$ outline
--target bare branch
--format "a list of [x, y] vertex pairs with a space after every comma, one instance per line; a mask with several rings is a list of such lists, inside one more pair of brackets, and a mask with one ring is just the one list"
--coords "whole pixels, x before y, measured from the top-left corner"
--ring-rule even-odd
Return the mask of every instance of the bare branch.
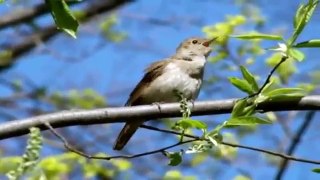
[[55, 130], [49, 123], [45, 123], [45, 127], [46, 125], [50, 131], [58, 138], [62, 141], [66, 149], [79, 155], [85, 157], [89, 159], [93, 159], [108, 160], [119, 158], [124, 158], [128, 159], [140, 157], [158, 153], [163, 153], [164, 151], [177, 146], [188, 143], [196, 141], [200, 140], [199, 139], [185, 140], [187, 141], [178, 142], [172, 145], [159, 149], [138, 154], [132, 155], [128, 155], [110, 156], [95, 156], [87, 154], [71, 146], [66, 139]]
[[[145, 120], [172, 117], [180, 117], [181, 115], [179, 103], [160, 104], [161, 111], [159, 111], [158, 105], [147, 105], [127, 107], [114, 107], [90, 110], [74, 110], [64, 111], [43, 115], [2, 123], [0, 125], [0, 140], [17, 136], [27, 134], [30, 127], [38, 127], [43, 130], [48, 129], [43, 123], [50, 123], [54, 128], [79, 125], [101, 124], [125, 122], [137, 119], [147, 119]], [[273, 102], [265, 102], [258, 105], [257, 109], [264, 112], [269, 111], [279, 111], [302, 110], [320, 110], [320, 96], [315, 95], [313, 96], [307, 96], [300, 99], [289, 99]], [[191, 112], [193, 116], [205, 115], [224, 114], [231, 112], [236, 99], [226, 99], [228, 100], [204, 101], [195, 102]], [[189, 105], [192, 106], [191, 102]]]
[[[220, 142], [220, 144], [236, 148], [240, 148], [255, 151], [260, 152], [271, 155], [279, 157], [284, 159], [288, 161], [290, 160], [295, 161], [306, 163], [315, 164], [320, 164], [320, 161], [310, 160], [302, 158], [299, 158], [285, 154], [280, 153], [263, 149], [259, 148], [242, 145], [230, 143], [228, 142]], [[144, 125], [143, 125], [140, 127], [147, 129], [161, 132], [179, 135], [182, 135], [182, 133], [170, 130], [166, 130], [153, 127]], [[192, 138], [195, 140], [201, 140], [201, 139], [201, 137], [196, 136], [184, 133], [183, 136], [187, 137]], [[202, 139], [203, 140], [210, 142], [210, 140], [208, 139]]]
[[[311, 123], [315, 114], [315, 111], [311, 111], [307, 113], [304, 121], [301, 125], [297, 132], [292, 139], [292, 142], [286, 153], [291, 156], [294, 152], [296, 148], [297, 148], [302, 136], [307, 130]], [[276, 175], [275, 179], [277, 180], [281, 180], [284, 173], [287, 168], [289, 162], [288, 159], [284, 159], [281, 163], [279, 167], [279, 170]]]

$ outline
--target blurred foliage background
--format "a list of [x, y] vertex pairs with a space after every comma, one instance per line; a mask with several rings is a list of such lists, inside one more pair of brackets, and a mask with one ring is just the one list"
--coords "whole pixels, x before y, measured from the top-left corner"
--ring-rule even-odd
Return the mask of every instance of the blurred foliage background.
[[[278, 35], [288, 39], [293, 31], [293, 20], [300, 3], [307, 1], [295, 0], [274, 1], [258, 0], [235, 0], [231, 1], [197, 0], [156, 0], [152, 1], [144, 0], [131, 1], [127, 0], [112, 1], [86, 0], [68, 2], [72, 13], [78, 20], [80, 25], [75, 39], [57, 28], [44, 1], [36, 0], [4, 0], [0, 6], [0, 121], [3, 122], [63, 110], [123, 106], [130, 92], [141, 77], [143, 70], [148, 64], [171, 55], [182, 40], [190, 36], [219, 37], [205, 72], [205, 82], [200, 95], [199, 100], [223, 99], [244, 97], [246, 95], [229, 84], [228, 77], [241, 77], [240, 65], [246, 66], [261, 84], [280, 58], [280, 54], [266, 49], [278, 46], [277, 41], [264, 41], [255, 39], [247, 41], [231, 38], [229, 35], [259, 32]], [[184, 156], [182, 164], [178, 166], [168, 166], [168, 160], [162, 153], [133, 159], [118, 159], [107, 161], [90, 160], [67, 151], [61, 142], [49, 132], [42, 132], [42, 147], [39, 160], [32, 169], [23, 175], [29, 179], [116, 179], [233, 179], [237, 180], [256, 179], [273, 179], [279, 171], [282, 159], [246, 150], [233, 148], [222, 145], [209, 151]], [[112, 145], [123, 124], [106, 124], [104, 125], [80, 126], [64, 128], [58, 130], [73, 145], [79, 149], [90, 154], [104, 153], [109, 155], [137, 153], [155, 149], [175, 143], [178, 139], [170, 135], [141, 129], [122, 152], [112, 152]], [[249, 126], [222, 130], [225, 141], [249, 145], [285, 153], [293, 141], [297, 130], [305, 121], [306, 112], [293, 112], [266, 113], [265, 117], [275, 123], [271, 125]], [[290, 60], [281, 66], [273, 78], [276, 87], [301, 87], [311, 94], [318, 94], [320, 78], [319, 50], [315, 48], [302, 49], [298, 57], [305, 57], [303, 62]], [[5, 179], [5, 174], [18, 167], [27, 146], [27, 137], [23, 136], [0, 141], [0, 177]], [[319, 122], [312, 121], [299, 144], [295, 155], [316, 160], [319, 150]], [[320, 176], [310, 170], [317, 166], [294, 162], [289, 165], [283, 179], [316, 179]], [[312, 19], [298, 38], [299, 42], [319, 37], [320, 28], [319, 24], [320, 12], [317, 8]], [[227, 119], [228, 115], [195, 117], [206, 122], [211, 129]], [[175, 121], [150, 121], [148, 124], [169, 129]], [[27, 17], [9, 24], [8, 21], [20, 17]], [[34, 142], [39, 146], [40, 139], [28, 142]], [[177, 151], [188, 146], [175, 148]], [[314, 120], [318, 119], [319, 115], [315, 114]], [[196, 130], [190, 133], [201, 134]], [[70, 25], [72, 30], [77, 25]]]

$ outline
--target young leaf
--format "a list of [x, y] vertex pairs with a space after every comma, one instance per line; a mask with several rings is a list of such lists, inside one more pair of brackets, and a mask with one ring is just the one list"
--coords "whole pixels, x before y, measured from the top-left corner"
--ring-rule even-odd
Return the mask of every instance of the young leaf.
[[260, 117], [250, 116], [245, 116], [241, 117], [238, 117], [232, 118], [228, 120], [226, 125], [229, 126], [237, 125], [241, 126], [248, 125], [265, 124], [271, 124], [272, 122], [265, 119], [259, 118]]
[[302, 5], [298, 8], [294, 21], [294, 25], [295, 29], [293, 34], [288, 43], [290, 47], [295, 41], [304, 28], [305, 26], [309, 21], [315, 9], [319, 2], [318, 0], [309, 0], [308, 4]]
[[233, 108], [231, 115], [231, 117], [238, 117], [243, 115], [243, 111], [244, 109], [248, 104], [246, 99], [241, 99], [237, 101], [236, 102]]
[[250, 40], [255, 39], [273, 40], [282, 40], [284, 39], [281, 36], [277, 35], [275, 35], [266, 34], [254, 32], [252, 33], [241, 35], [232, 35], [231, 37], [242, 39]]
[[296, 12], [293, 24], [295, 29], [297, 28], [301, 20], [301, 17], [302, 19], [304, 12], [305, 14], [306, 6], [302, 4], [301, 4], [300, 4]]
[[79, 24], [78, 22], [72, 14], [67, 4], [64, 0], [45, 0], [46, 4], [49, 6], [53, 19], [54, 19], [58, 29], [61, 29], [70, 35], [74, 38], [76, 38], [76, 34]]
[[295, 59], [299, 61], [303, 61], [305, 57], [304, 55], [305, 54], [300, 51], [296, 49], [291, 48], [290, 50], [289, 48], [289, 56], [290, 56]]
[[213, 146], [213, 144], [215, 143], [215, 145], [214, 146], [218, 145], [217, 144], [217, 142], [212, 138], [210, 138], [214, 141], [214, 143], [210, 143], [205, 141], [204, 141], [199, 144], [195, 144], [188, 148], [189, 149], [184, 152], [187, 154], [199, 153], [204, 152], [212, 148]]
[[254, 93], [254, 91], [251, 87], [251, 86], [246, 80], [237, 78], [235, 77], [230, 77], [229, 80], [232, 84], [242, 91], [248, 93], [249, 95]]
[[306, 94], [305, 90], [300, 88], [278, 88], [280, 89], [276, 89], [269, 92], [264, 95], [269, 96], [287, 95], [291, 95], [295, 96], [298, 95], [305, 96]]
[[206, 134], [206, 137], [213, 137], [217, 139], [217, 137], [220, 142], [222, 140], [222, 136], [219, 137], [221, 129], [225, 127], [227, 123], [227, 121], [226, 121], [223, 123], [218, 125], [211, 131]]
[[274, 78], [271, 78], [271, 79], [262, 90], [261, 93], [262, 94], [264, 94], [270, 91], [271, 91], [273, 83], [274, 83]]
[[207, 129], [207, 124], [203, 122], [198, 120], [194, 120], [189, 118], [184, 118], [186, 119], [182, 119], [177, 122], [178, 123], [176, 124], [184, 129], [192, 128], [203, 129]]
[[298, 43], [292, 47], [299, 48], [319, 48], [320, 46], [320, 39], [313, 39], [311, 40]]
[[258, 85], [254, 77], [244, 66], [240, 66], [241, 71], [244, 78], [251, 86], [251, 87], [256, 93], [259, 89]]
[[169, 159], [169, 161], [168, 165], [172, 166], [176, 166], [180, 164], [182, 161], [182, 153], [180, 152], [165, 152], [165, 157], [166, 155]]
[[243, 109], [243, 116], [249, 116], [254, 114], [256, 109], [256, 104], [251, 104], [253, 105], [248, 106]]

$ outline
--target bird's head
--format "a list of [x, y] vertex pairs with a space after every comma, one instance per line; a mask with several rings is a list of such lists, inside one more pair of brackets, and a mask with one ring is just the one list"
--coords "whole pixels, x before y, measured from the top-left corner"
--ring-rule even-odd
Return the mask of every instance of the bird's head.
[[211, 53], [212, 49], [210, 45], [212, 45], [212, 44], [217, 38], [208, 39], [204, 38], [199, 38], [193, 37], [195, 38], [189, 38], [185, 40], [181, 43], [177, 49], [177, 55], [187, 56], [191, 55], [195, 55], [204, 56], [206, 57]]

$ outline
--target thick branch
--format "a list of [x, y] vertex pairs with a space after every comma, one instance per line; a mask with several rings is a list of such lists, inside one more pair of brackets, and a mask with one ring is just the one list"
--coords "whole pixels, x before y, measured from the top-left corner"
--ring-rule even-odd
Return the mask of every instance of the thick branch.
[[[64, 111], [18, 120], [7, 122], [0, 124], [0, 140], [17, 136], [27, 134], [30, 127], [38, 127], [44, 130], [48, 129], [44, 126], [44, 122], [50, 123], [54, 128], [79, 125], [99, 124], [132, 121], [138, 119], [149, 119], [173, 117], [180, 117], [181, 115], [179, 103], [170, 103], [168, 104], [161, 104], [158, 108], [158, 105], [148, 105], [128, 107], [107, 108], [91, 110], [76, 110]], [[307, 96], [301, 99], [296, 99], [274, 102], [268, 102], [261, 104], [257, 107], [257, 110], [266, 111], [277, 111], [300, 110], [320, 110], [320, 95], [318, 96]], [[210, 115], [231, 113], [235, 99], [229, 99], [227, 100], [207, 101], [195, 102], [192, 111], [192, 116], [203, 115]], [[189, 106], [192, 106], [191, 102]]]

